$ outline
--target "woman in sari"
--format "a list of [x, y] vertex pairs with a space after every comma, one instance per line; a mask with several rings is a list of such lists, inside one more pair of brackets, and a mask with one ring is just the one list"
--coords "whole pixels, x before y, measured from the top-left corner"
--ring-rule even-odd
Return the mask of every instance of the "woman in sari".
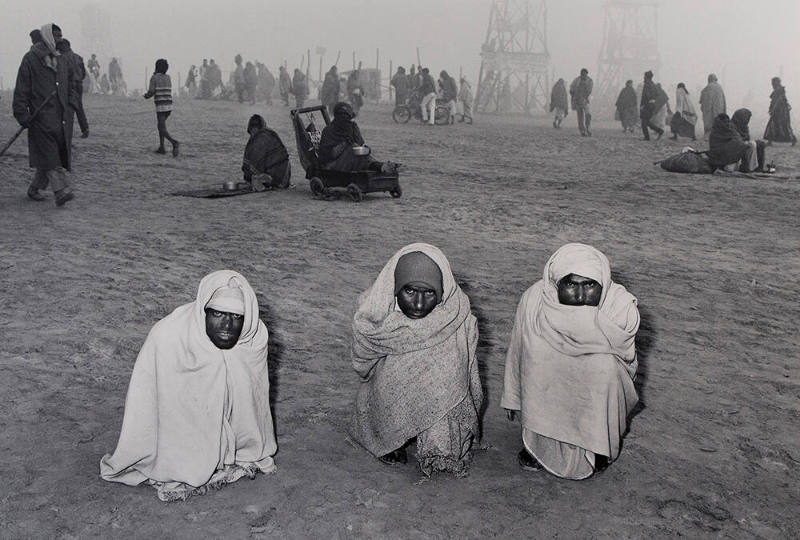
[[693, 140], [696, 140], [695, 127], [698, 118], [693, 105], [689, 99], [689, 94], [683, 82], [678, 84], [676, 91], [676, 100], [675, 111], [671, 119], [670, 124], [671, 132], [673, 133], [672, 140], [677, 140], [678, 136], [689, 137]]
[[526, 470], [544, 469], [559, 477], [578, 480], [587, 478], [617, 459], [628, 415], [639, 400], [633, 382], [638, 367], [634, 341], [639, 324], [637, 301], [624, 287], [612, 281], [609, 260], [598, 250], [588, 245], [574, 243], [564, 245], [553, 254], [545, 266], [542, 278], [524, 293], [518, 306], [506, 360], [504, 388], [501, 403], [511, 421], [520, 413], [523, 447], [518, 456], [519, 464]]
[[319, 155], [323, 168], [347, 172], [367, 170], [372, 170], [388, 174], [397, 173], [401, 165], [390, 161], [384, 162], [377, 161], [371, 154], [371, 150], [366, 154], [356, 154], [354, 148], [365, 148], [365, 141], [355, 120], [355, 113], [351, 105], [345, 102], [338, 102], [333, 109], [334, 118], [332, 122], [323, 129], [319, 146]]
[[222, 270], [207, 275], [200, 283], [195, 301], [179, 307], [152, 328], [137, 358], [131, 377], [119, 441], [113, 454], [105, 454], [100, 463], [100, 475], [105, 480], [135, 486], [142, 484], [154, 487], [161, 501], [185, 500], [188, 496], [203, 494], [210, 488], [218, 488], [246, 476], [253, 478], [259, 472], [270, 473], [276, 469], [272, 458], [277, 448], [269, 404], [268, 353], [268, 330], [259, 319], [258, 303], [254, 291], [243, 276], [234, 271]]
[[422, 472], [428, 476], [437, 471], [465, 476], [471, 463], [472, 449], [480, 439], [479, 414], [482, 402], [482, 391], [475, 354], [478, 337], [477, 320], [471, 313], [469, 300], [454, 279], [447, 259], [437, 247], [416, 242], [402, 248], [387, 262], [372, 286], [360, 295], [353, 323], [352, 363], [361, 380], [356, 398], [351, 437], [382, 462], [393, 465], [407, 462], [406, 445], [416, 439], [416, 457]]

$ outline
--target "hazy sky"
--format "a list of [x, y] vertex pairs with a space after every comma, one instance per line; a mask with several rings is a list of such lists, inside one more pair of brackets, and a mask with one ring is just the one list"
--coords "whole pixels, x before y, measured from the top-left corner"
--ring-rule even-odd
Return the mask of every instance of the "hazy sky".
[[[324, 71], [335, 61], [337, 50], [341, 50], [340, 68], [351, 68], [353, 50], [366, 67], [375, 67], [376, 48], [380, 49], [381, 65], [385, 77], [390, 59], [407, 67], [416, 61], [416, 47], [420, 48], [422, 62], [436, 72], [444, 68], [457, 76], [460, 66], [473, 84], [478, 75], [480, 47], [485, 37], [491, 0], [137, 0], [105, 0], [95, 3], [108, 13], [111, 51], [87, 50], [80, 14], [87, 0], [4, 0], [0, 26], [0, 73], [5, 88], [12, 87], [19, 61], [29, 47], [28, 31], [50, 21], [58, 23], [77, 51], [87, 59], [94, 52], [102, 59], [105, 72], [109, 56], [120, 56], [129, 88], [143, 87], [146, 67], [151, 73], [155, 58], [167, 57], [173, 79], [180, 73], [183, 79], [189, 64], [200, 64], [203, 57], [215, 58], [225, 72], [231, 69], [234, 55], [239, 51], [246, 60], [257, 59], [274, 68], [286, 58], [290, 67], [298, 67], [308, 47], [312, 52], [312, 78], [317, 78], [319, 57], [315, 54], [316, 46], [325, 47]], [[659, 44], [663, 67], [655, 76], [671, 88], [682, 80], [691, 91], [704, 85], [708, 72], [719, 74], [733, 106], [752, 88], [758, 104], [766, 104], [770, 77], [779, 73], [781, 66], [791, 100], [800, 108], [800, 33], [796, 29], [800, 16], [800, 0], [659, 0]], [[584, 65], [595, 75], [601, 40], [604, 0], [548, 0], [549, 45], [556, 76], [571, 80]]]

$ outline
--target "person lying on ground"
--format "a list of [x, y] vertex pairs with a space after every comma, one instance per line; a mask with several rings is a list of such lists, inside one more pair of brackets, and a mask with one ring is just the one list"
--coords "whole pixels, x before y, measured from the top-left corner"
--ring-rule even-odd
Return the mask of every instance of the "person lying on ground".
[[730, 165], [738, 165], [739, 172], [751, 172], [756, 170], [758, 166], [757, 155], [757, 144], [753, 141], [745, 141], [736, 129], [727, 114], [719, 114], [714, 121], [709, 137], [709, 145], [708, 156], [710, 165], [718, 170]]
[[522, 426], [523, 449], [518, 453], [518, 461], [524, 470], [545, 470], [559, 477], [576, 480], [588, 478], [618, 458], [621, 438], [626, 428], [626, 418], [639, 400], [633, 383], [638, 364], [634, 341], [640, 321], [636, 298], [622, 286], [613, 282], [608, 259], [598, 250], [588, 245], [572, 243], [563, 246], [554, 253], [545, 266], [542, 279], [528, 289], [519, 302], [506, 359], [504, 385], [501, 403], [511, 421], [519, 414]]
[[290, 187], [291, 170], [288, 151], [277, 133], [267, 127], [265, 120], [261, 115], [255, 114], [249, 119], [247, 130], [250, 137], [245, 147], [242, 169], [245, 181], [251, 185], [256, 192], [265, 189], [286, 188]]
[[[747, 142], [751, 141], [749, 129], [749, 124], [752, 114], [750, 110], [745, 108], [741, 108], [736, 110], [731, 118], [731, 122], [734, 128], [739, 134], [743, 141]], [[754, 172], [765, 172], [765, 166], [766, 162], [765, 158], [766, 142], [762, 140], [755, 140], [756, 146], [757, 166]]]
[[416, 438], [416, 458], [423, 473], [428, 476], [435, 472], [450, 472], [458, 476], [466, 476], [472, 457], [472, 450], [480, 440], [479, 417], [483, 396], [476, 357], [478, 336], [477, 319], [471, 314], [469, 299], [456, 283], [446, 257], [438, 248], [425, 243], [414, 243], [401, 248], [386, 264], [371, 287], [360, 295], [353, 323], [352, 364], [361, 379], [350, 433], [353, 439], [382, 462], [391, 465], [407, 463], [406, 447]]
[[349, 172], [353, 171], [372, 170], [387, 174], [394, 174], [400, 170], [401, 165], [390, 161], [380, 162], [373, 157], [370, 152], [365, 155], [356, 154], [354, 148], [365, 148], [365, 143], [355, 119], [355, 114], [351, 105], [345, 102], [339, 102], [334, 107], [334, 117], [331, 123], [323, 129], [319, 146], [319, 155], [323, 168], [333, 170]]
[[179, 307], [153, 327], [147, 337], [134, 366], [126, 399], [124, 417], [117, 447], [113, 454], [105, 454], [100, 463], [100, 475], [105, 480], [133, 486], [144, 484], [156, 488], [158, 498], [163, 501], [185, 500], [188, 496], [204, 494], [209, 488], [218, 488], [246, 476], [253, 478], [259, 472], [270, 473], [276, 469], [272, 458], [277, 448], [269, 404], [268, 353], [268, 330], [260, 319], [256, 294], [243, 276], [231, 270], [220, 270], [205, 276], [200, 283], [195, 301]]

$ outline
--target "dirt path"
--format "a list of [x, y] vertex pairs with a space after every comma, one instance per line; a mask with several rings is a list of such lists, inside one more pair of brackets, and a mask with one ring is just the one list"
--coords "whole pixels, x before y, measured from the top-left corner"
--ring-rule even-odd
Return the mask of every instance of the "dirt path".
[[[401, 200], [372, 194], [362, 203], [313, 200], [299, 164], [293, 157], [295, 190], [211, 200], [167, 196], [173, 190], [207, 187], [238, 177], [248, 115], [262, 111], [296, 155], [286, 109], [179, 101], [169, 129], [183, 142], [181, 158], [157, 156], [152, 102], [90, 97], [86, 103], [93, 137], [75, 140], [75, 200], [62, 209], [25, 200], [28, 177], [25, 137], [0, 159], [0, 282], [6, 315], [0, 319], [0, 460], [0, 538], [224, 537], [237, 538], [538, 538], [789, 537], [800, 529], [800, 359], [798, 343], [800, 150], [781, 145], [767, 151], [788, 178], [759, 179], [669, 174], [650, 163], [677, 151], [683, 143], [639, 141], [609, 122], [596, 125], [594, 138], [579, 138], [572, 115], [558, 132], [545, 120], [478, 119], [476, 125], [447, 128], [392, 124], [388, 109], [366, 108], [359, 124], [377, 156], [407, 163]], [[272, 391], [279, 446], [277, 474], [243, 482], [185, 503], [161, 504], [150, 489], [108, 484], [98, 479], [98, 459], [116, 445], [131, 366], [150, 326], [178, 305], [192, 300], [200, 277], [220, 267], [242, 271], [257, 292], [271, 336]], [[479, 358], [489, 403], [483, 418], [485, 450], [478, 452], [469, 478], [423, 478], [414, 465], [389, 469], [345, 441], [344, 432], [357, 381], [348, 358], [349, 326], [355, 299], [398, 247], [413, 241], [428, 241], [444, 249], [481, 322]], [[643, 405], [631, 422], [620, 459], [603, 474], [584, 482], [563, 481], [545, 474], [526, 474], [516, 465], [520, 426], [507, 422], [499, 405], [505, 352], [518, 296], [538, 278], [549, 255], [567, 240], [591, 243], [609, 255], [616, 278], [639, 298], [643, 320], [638, 342], [641, 364], [638, 386]], [[6, 140], [15, 129], [5, 97], [0, 103], [0, 139]]]

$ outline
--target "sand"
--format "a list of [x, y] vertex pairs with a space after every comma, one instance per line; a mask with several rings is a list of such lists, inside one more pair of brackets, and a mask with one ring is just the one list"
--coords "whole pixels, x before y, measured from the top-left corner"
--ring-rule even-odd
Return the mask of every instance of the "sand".
[[[178, 100], [168, 128], [183, 144], [180, 158], [152, 154], [157, 142], [152, 102], [90, 95], [86, 101], [92, 137], [75, 140], [73, 181], [77, 197], [63, 208], [24, 197], [29, 177], [25, 134], [0, 161], [0, 286], [5, 314], [0, 320], [0, 479], [0, 538], [485, 538], [663, 538], [667, 537], [784, 538], [800, 529], [800, 365], [797, 322], [800, 318], [799, 149], [783, 145], [767, 149], [783, 177], [769, 178], [670, 174], [651, 164], [688, 144], [663, 140], [646, 143], [611, 122], [595, 121], [594, 138], [579, 137], [573, 113], [554, 131], [549, 118], [513, 119], [479, 116], [473, 126], [435, 127], [393, 124], [388, 107], [366, 106], [359, 122], [375, 156], [405, 163], [402, 199], [371, 193], [363, 202], [314, 200], [301, 171], [286, 107]], [[100, 457], [116, 447], [126, 389], [136, 354], [151, 326], [177, 306], [193, 300], [200, 277], [221, 267], [242, 271], [256, 291], [271, 338], [272, 397], [279, 445], [277, 474], [257, 477], [182, 503], [160, 503], [152, 489], [106, 483], [97, 476]], [[349, 330], [355, 299], [396, 249], [415, 240], [433, 243], [445, 252], [480, 321], [479, 362], [488, 400], [483, 417], [484, 443], [467, 478], [423, 477], [412, 458], [406, 467], [387, 467], [346, 441], [345, 430], [358, 379], [349, 362]], [[603, 473], [580, 483], [520, 470], [515, 457], [521, 447], [519, 424], [508, 422], [499, 404], [506, 347], [518, 299], [556, 248], [569, 241], [588, 242], [608, 254], [616, 279], [639, 298], [642, 316], [637, 386], [642, 402], [632, 417], [619, 460]], [[208, 187], [239, 178], [247, 117], [262, 112], [290, 149], [296, 189], [211, 200], [169, 196], [171, 191]], [[16, 130], [7, 93], [0, 102], [0, 141]]]

